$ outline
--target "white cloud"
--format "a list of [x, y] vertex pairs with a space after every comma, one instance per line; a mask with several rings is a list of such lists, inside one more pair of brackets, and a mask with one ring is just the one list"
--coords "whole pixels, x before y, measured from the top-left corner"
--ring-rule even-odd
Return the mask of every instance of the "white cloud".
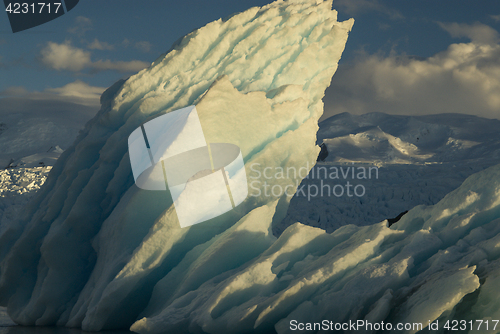
[[94, 105], [99, 104], [100, 97], [106, 88], [100, 87], [91, 86], [79, 80], [68, 84], [59, 88], [47, 89], [46, 92], [51, 94], [55, 94], [64, 99], [71, 99], [85, 105]]
[[14, 86], [6, 89], [0, 92], [0, 97], [20, 98], [35, 101], [52, 101], [65, 102], [87, 106], [94, 107], [98, 107], [100, 104], [100, 97], [106, 88], [102, 87], [91, 86], [79, 80], [78, 80], [57, 88], [49, 88], [41, 92], [35, 91], [32, 92], [23, 87]]
[[146, 52], [144, 53], [150, 52], [151, 48], [152, 48], [152, 44], [150, 42], [146, 41], [140, 41], [135, 43], [135, 48], [139, 50], [139, 51]]
[[41, 50], [41, 61], [47, 66], [56, 70], [66, 70], [75, 72], [79, 72], [85, 69], [88, 69], [93, 72], [96, 72], [108, 70], [113, 70], [121, 72], [136, 72], [143, 69], [149, 65], [148, 63], [136, 60], [130, 61], [122, 61], [100, 60], [93, 62], [91, 59], [91, 52], [72, 46], [70, 42], [66, 41], [65, 43], [59, 44], [52, 42], [48, 42], [47, 46]]
[[325, 98], [325, 117], [342, 112], [350, 112], [356, 114], [378, 111], [393, 114], [415, 115], [447, 113], [462, 113], [491, 118], [500, 118], [500, 45], [488, 43], [496, 34], [481, 26], [448, 25], [447, 28], [454, 33], [466, 35], [474, 40], [469, 43], [452, 44], [446, 50], [426, 59], [403, 56], [395, 56], [383, 57], [379, 55], [370, 55], [339, 67]]
[[57, 70], [67, 70], [77, 72], [82, 70], [90, 65], [91, 65], [90, 52], [74, 47], [68, 42], [62, 44], [58, 44], [53, 42], [48, 42], [47, 46], [41, 51], [42, 62], [47, 66]]
[[102, 42], [95, 38], [93, 42], [88, 45], [88, 48], [92, 50], [96, 49], [97, 50], [113, 50], [114, 48], [113, 46], [106, 42]]
[[68, 29], [68, 32], [75, 34], [79, 36], [83, 36], [87, 31], [92, 30], [93, 25], [91, 19], [87, 18], [83, 16], [79, 16], [75, 18], [75, 23], [72, 27]]
[[339, 9], [346, 13], [350, 15], [354, 15], [358, 14], [362, 12], [372, 11], [376, 11], [387, 15], [393, 19], [401, 19], [405, 17], [398, 11], [392, 8], [386, 6], [382, 4], [377, 0], [334, 0], [334, 8]]
[[467, 24], [451, 23], [446, 23], [438, 22], [441, 28], [448, 32], [453, 38], [465, 37], [470, 38], [472, 42], [488, 44], [493, 44], [498, 42], [498, 32], [492, 28], [486, 25], [480, 23], [476, 23], [471, 25]]

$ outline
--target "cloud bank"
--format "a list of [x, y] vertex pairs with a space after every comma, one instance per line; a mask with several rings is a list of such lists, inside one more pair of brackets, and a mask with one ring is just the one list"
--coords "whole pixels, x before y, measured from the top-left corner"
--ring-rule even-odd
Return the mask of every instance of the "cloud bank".
[[[2, 98], [2, 104], [4, 104], [10, 99], [18, 99], [34, 101], [43, 101], [62, 102], [91, 107], [97, 111], [100, 106], [100, 97], [106, 88], [91, 86], [79, 80], [58, 88], [51, 88], [47, 89], [42, 92], [31, 92], [22, 87], [11, 87], [3, 91], [0, 91], [0, 98]], [[19, 109], [15, 112], [23, 112], [23, 110]]]
[[[63, 70], [75, 72], [80, 72], [87, 69], [93, 72], [112, 70], [120, 72], [137, 72], [150, 65], [145, 62], [136, 60], [130, 61], [117, 61], [105, 60], [91, 61], [91, 52], [83, 49], [72, 46], [70, 42], [67, 41], [60, 44], [53, 42], [48, 42], [46, 46], [42, 49], [40, 54], [42, 63], [48, 67], [59, 71]], [[110, 47], [95, 40], [89, 47], [96, 49]]]
[[488, 26], [479, 23], [472, 25], [452, 23], [439, 23], [440, 26], [454, 37], [468, 37], [471, 42], [451, 44], [448, 49], [426, 59], [407, 56], [392, 55], [387, 57], [377, 54], [363, 56], [356, 60], [339, 67], [325, 98], [325, 113], [323, 119], [332, 115], [344, 112], [359, 114], [371, 112], [383, 112], [391, 114], [416, 115], [447, 113], [465, 113], [490, 118], [500, 118], [500, 46], [497, 31]]

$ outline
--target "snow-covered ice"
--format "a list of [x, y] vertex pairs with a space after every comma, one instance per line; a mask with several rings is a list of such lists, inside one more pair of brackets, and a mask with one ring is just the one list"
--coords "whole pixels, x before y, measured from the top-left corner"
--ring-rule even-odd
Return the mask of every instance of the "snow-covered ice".
[[[24, 168], [24, 167], [4, 169], [0, 170], [0, 238], [8, 230], [9, 225], [12, 229], [12, 222], [16, 220], [26, 204], [36, 193], [44, 183], [52, 166], [44, 166], [46, 167]], [[0, 307], [0, 334], [4, 333], [1, 327], [9, 327], [16, 324], [8, 317], [6, 307]]]

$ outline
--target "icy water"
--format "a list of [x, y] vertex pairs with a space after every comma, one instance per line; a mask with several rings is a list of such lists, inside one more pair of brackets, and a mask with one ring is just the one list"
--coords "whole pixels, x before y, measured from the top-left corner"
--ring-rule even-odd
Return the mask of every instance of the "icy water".
[[[90, 333], [78, 329], [74, 329], [51, 327], [28, 327], [18, 326], [13, 323], [7, 315], [6, 311], [4, 307], [0, 307], [0, 334], [77, 334]], [[121, 334], [134, 333], [127, 330], [115, 330], [113, 331], [103, 331], [98, 333], [107, 334]]]
[[[3, 327], [2, 328], [0, 324], [0, 334], [78, 334], [89, 333], [91, 332], [87, 332], [77, 329], [60, 328], [52, 327], [25, 327], [19, 326]], [[98, 333], [107, 334], [121, 334], [134, 333], [126, 330], [114, 331], [103, 331]]]

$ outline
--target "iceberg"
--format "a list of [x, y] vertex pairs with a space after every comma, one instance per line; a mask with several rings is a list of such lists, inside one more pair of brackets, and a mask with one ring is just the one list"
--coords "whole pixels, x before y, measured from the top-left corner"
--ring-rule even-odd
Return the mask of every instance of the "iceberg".
[[[221, 282], [235, 271], [248, 268], [248, 273], [234, 279], [234, 284], [243, 288], [253, 281], [255, 286], [240, 291], [232, 285], [221, 292], [220, 298], [226, 300], [213, 310], [214, 323], [186, 322], [184, 313], [170, 326], [182, 331], [198, 324], [207, 332], [219, 328], [233, 328], [241, 321], [241, 331], [250, 326], [268, 326], [275, 313], [261, 317], [256, 323], [253, 316], [232, 319], [228, 324], [225, 314], [238, 301], [256, 295], [286, 269], [284, 262], [269, 275], [273, 256], [279, 261], [284, 259], [268, 248], [273, 247], [300, 257], [302, 244], [322, 231], [312, 230], [297, 238], [296, 243], [277, 241], [271, 232], [271, 225], [283, 219], [296, 187], [303, 177], [301, 173], [290, 173], [287, 177], [267, 179], [266, 167], [308, 171], [317, 158], [316, 134], [323, 109], [322, 97], [335, 71], [354, 21], [338, 22], [331, 0], [276, 1], [261, 8], [257, 7], [211, 23], [187, 35], [146, 69], [127, 79], [117, 82], [102, 94], [100, 111], [85, 127], [74, 143], [61, 154], [44, 185], [26, 207], [21, 216], [1, 231], [0, 238], [0, 306], [6, 306], [10, 317], [21, 325], [77, 327], [89, 331], [131, 327], [140, 332], [153, 330], [154, 315], [168, 313], [172, 305], [193, 310], [202, 303], [196, 291]], [[249, 181], [248, 195], [242, 203], [231, 210], [202, 223], [181, 228], [170, 190], [152, 191], [135, 186], [127, 140], [134, 130], [154, 119], [189, 106], [195, 106], [207, 145], [225, 143], [239, 147]], [[269, 260], [255, 266], [251, 261], [264, 252], [269, 254]]]

